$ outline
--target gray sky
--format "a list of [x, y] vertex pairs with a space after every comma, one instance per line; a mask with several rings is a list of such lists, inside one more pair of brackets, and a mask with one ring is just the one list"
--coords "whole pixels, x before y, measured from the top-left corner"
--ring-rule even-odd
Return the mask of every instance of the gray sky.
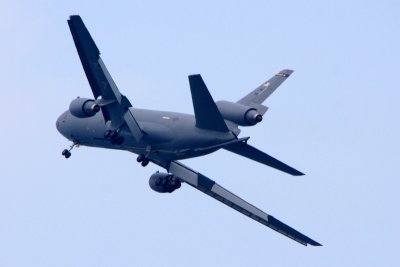
[[[400, 6], [398, 1], [199, 1], [95, 1], [70, 1], [60, 4], [47, 1], [21, 1], [1, 0], [0, 5], [1, 113], [0, 194], [0, 266], [395, 266], [399, 266], [398, 249], [400, 216], [398, 210], [400, 181], [398, 173], [400, 144], [398, 72], [400, 68], [399, 46]], [[304, 247], [187, 186], [171, 194], [157, 194], [148, 187], [148, 179], [152, 173], [161, 169], [151, 164], [145, 168], [136, 163], [135, 154], [82, 147], [73, 151], [72, 157], [66, 161], [59, 153], [70, 144], [56, 130], [54, 122], [76, 96], [92, 96], [66, 23], [70, 14], [80, 14], [102, 53], [103, 58], [119, 88], [137, 107], [193, 113], [187, 75], [201, 73], [215, 100], [237, 100], [281, 69], [290, 68], [297, 70], [265, 103], [270, 108], [263, 122], [255, 127], [243, 129], [242, 136], [251, 136], [251, 144], [306, 173], [304, 177], [293, 177], [224, 151], [184, 162], [243, 198], [321, 243], [323, 247]]]

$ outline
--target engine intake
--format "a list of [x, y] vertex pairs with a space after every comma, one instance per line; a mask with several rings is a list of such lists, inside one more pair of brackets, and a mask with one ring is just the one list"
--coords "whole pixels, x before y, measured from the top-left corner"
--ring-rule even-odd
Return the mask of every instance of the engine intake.
[[216, 104], [223, 118], [230, 121], [242, 126], [251, 126], [256, 124], [262, 121], [263, 117], [257, 110], [256, 108], [250, 107], [237, 103], [226, 101], [217, 101]]
[[153, 190], [160, 193], [171, 193], [177, 189], [181, 187], [181, 182], [174, 176], [170, 174], [157, 172], [150, 177], [149, 181], [149, 185], [151, 188]]
[[81, 118], [91, 117], [95, 115], [96, 113], [100, 111], [100, 105], [96, 104], [94, 100], [85, 98], [80, 98], [78, 97], [71, 102], [69, 108], [70, 113], [76, 117]]

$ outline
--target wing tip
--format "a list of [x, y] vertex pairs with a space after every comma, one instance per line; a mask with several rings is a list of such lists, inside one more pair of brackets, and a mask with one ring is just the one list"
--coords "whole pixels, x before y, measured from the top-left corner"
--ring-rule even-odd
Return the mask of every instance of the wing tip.
[[295, 71], [291, 69], [285, 69], [280, 72], [282, 72], [290, 75], [291, 74]]
[[323, 245], [310, 238], [306, 236], [304, 236], [303, 241], [307, 247], [307, 245], [316, 246], [323, 246]]
[[268, 215], [268, 222], [267, 226], [280, 233], [305, 246], [309, 245], [316, 246], [322, 246], [321, 244], [317, 242], [305, 235], [296, 230], [282, 222], [270, 215]]
[[305, 174], [301, 172], [296, 170], [297, 171], [291, 174], [294, 176], [304, 176]]
[[69, 20], [81, 19], [80, 15], [76, 14], [72, 14], [74, 15], [70, 15], [68, 20], [71, 21]]
[[309, 245], [316, 246], [323, 246], [323, 245], [315, 241], [311, 242], [308, 242]]
[[281, 77], [283, 77], [288, 78], [294, 71], [295, 70], [287, 69], [283, 69], [285, 70], [281, 70], [278, 74], [277, 72], [276, 76]]
[[323, 245], [307, 237], [305, 238], [307, 239], [293, 239], [296, 241], [301, 244], [305, 246], [311, 245], [312, 246], [323, 246]]

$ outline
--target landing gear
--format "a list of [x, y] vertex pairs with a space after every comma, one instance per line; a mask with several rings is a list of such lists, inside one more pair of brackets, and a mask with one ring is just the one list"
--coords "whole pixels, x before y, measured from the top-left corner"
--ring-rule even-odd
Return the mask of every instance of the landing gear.
[[147, 166], [149, 163], [149, 159], [146, 159], [142, 161], [141, 164], [143, 167]]
[[67, 149], [64, 149], [62, 152], [62, 156], [64, 156], [67, 160], [70, 156], [71, 158], [71, 151], [76, 145], [78, 148], [79, 144], [75, 142], [69, 147], [71, 148]]
[[147, 158], [146, 157], [144, 154], [140, 154], [137, 158], [137, 162], [142, 163], [140, 164], [144, 167], [148, 165], [149, 163], [149, 159]]
[[118, 136], [114, 138], [111, 138], [111, 144], [114, 145], [121, 145], [124, 141], [124, 137], [120, 136]]
[[62, 151], [62, 155], [67, 159], [71, 156], [71, 152], [67, 149], [65, 149]]
[[145, 155], [141, 154], [139, 156], [138, 154], [137, 161], [138, 162], [140, 163], [141, 162], [146, 158]]
[[119, 134], [120, 130], [118, 129], [116, 130], [109, 130], [105, 131], [104, 136], [106, 139], [110, 139], [111, 144], [114, 145], [121, 145], [124, 141], [124, 137]]

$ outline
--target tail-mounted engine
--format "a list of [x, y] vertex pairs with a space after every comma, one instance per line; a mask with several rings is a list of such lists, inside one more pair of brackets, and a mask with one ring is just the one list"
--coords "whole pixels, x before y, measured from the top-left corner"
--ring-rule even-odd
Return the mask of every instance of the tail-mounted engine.
[[241, 126], [251, 126], [261, 122], [263, 118], [261, 113], [256, 110], [258, 109], [240, 104], [227, 101], [217, 101], [216, 104], [223, 118], [227, 120], [231, 121]]
[[157, 172], [151, 176], [149, 180], [149, 184], [152, 190], [153, 190], [160, 193], [167, 193], [165, 192], [171, 193], [177, 189], [181, 187], [181, 182], [174, 176], [170, 174]]
[[78, 97], [71, 102], [69, 108], [70, 113], [76, 117], [80, 118], [84, 118], [94, 116], [99, 110], [100, 112], [100, 106], [93, 100], [85, 98], [80, 98]]

